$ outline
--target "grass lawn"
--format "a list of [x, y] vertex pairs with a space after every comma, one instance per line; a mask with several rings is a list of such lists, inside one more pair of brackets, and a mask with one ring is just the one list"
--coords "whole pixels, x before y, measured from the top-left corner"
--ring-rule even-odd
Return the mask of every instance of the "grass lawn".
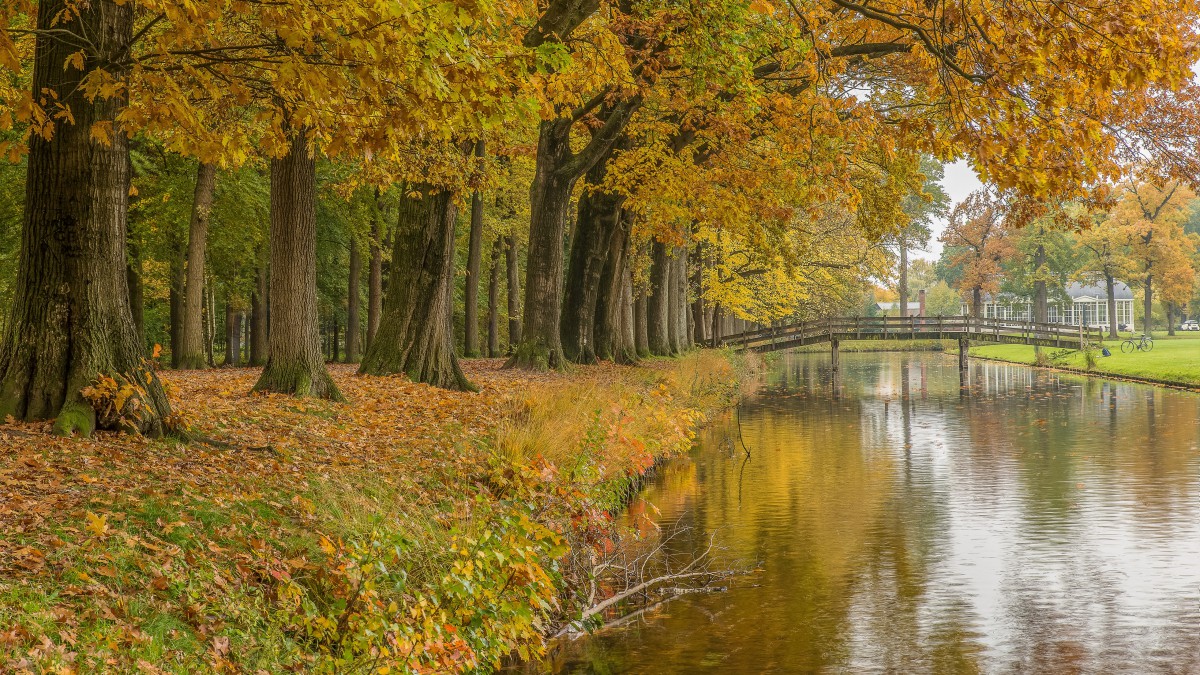
[[[1200, 333], [1195, 332], [1185, 333], [1179, 331], [1175, 337], [1168, 337], [1164, 331], [1154, 333], [1155, 343], [1152, 352], [1134, 351], [1125, 355], [1120, 349], [1120, 340], [1109, 340], [1105, 342], [1112, 355], [1108, 357], [1097, 355], [1094, 373], [1146, 378], [1192, 386], [1200, 386]], [[985, 345], [971, 348], [970, 355], [1026, 364], [1036, 363], [1034, 347], [1019, 345]], [[1046, 365], [1082, 369], [1088, 369], [1084, 353], [1074, 350], [1043, 348], [1042, 352], [1049, 361]]]

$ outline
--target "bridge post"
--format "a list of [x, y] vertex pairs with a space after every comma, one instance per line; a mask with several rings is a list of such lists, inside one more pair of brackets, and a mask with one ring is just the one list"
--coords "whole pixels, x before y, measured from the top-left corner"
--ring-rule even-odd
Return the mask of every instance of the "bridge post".
[[839, 370], [839, 339], [831, 336], [830, 340], [831, 344], [831, 358], [832, 370], [836, 372]]
[[966, 370], [968, 366], [970, 339], [964, 336], [959, 338], [959, 366], [960, 370]]

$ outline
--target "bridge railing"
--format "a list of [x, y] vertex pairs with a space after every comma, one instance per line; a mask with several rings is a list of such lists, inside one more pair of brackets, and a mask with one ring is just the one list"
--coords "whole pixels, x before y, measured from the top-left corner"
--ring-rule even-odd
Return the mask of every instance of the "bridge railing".
[[1075, 325], [965, 316], [909, 316], [905, 317], [832, 317], [783, 325], [769, 326], [725, 336], [721, 342], [749, 347], [784, 342], [792, 342], [836, 336], [847, 339], [861, 337], [865, 339], [892, 338], [898, 339], [918, 335], [951, 338], [977, 336], [997, 339], [1002, 336], [1054, 341], [1065, 345], [1100, 342], [1103, 337], [1103, 330]]

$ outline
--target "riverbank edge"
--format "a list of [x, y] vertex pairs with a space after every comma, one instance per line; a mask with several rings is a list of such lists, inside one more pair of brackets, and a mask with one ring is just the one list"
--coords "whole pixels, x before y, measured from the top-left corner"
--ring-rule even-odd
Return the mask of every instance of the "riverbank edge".
[[1146, 384], [1176, 390], [1200, 393], [1200, 385], [1163, 379], [1119, 374], [1101, 370], [1089, 370], [1065, 366], [1044, 365], [988, 356], [970, 355], [969, 359], [1016, 365], [1052, 372], [1058, 372], [1123, 382]]
[[[481, 438], [466, 435], [452, 415], [441, 426], [437, 461], [464, 463], [461, 487], [411, 500], [412, 481], [394, 479], [382, 466], [324, 472], [284, 485], [246, 478], [237, 497], [190, 488], [167, 494], [148, 485], [147, 498], [135, 490], [111, 503], [85, 501], [87, 512], [52, 515], [44, 526], [48, 546], [13, 533], [0, 542], [0, 562], [24, 566], [32, 573], [0, 584], [0, 666], [15, 672], [42, 672], [63, 666], [81, 672], [130, 672], [152, 664], [161, 672], [221, 672], [239, 670], [342, 672], [371, 662], [401, 672], [473, 672], [512, 654], [527, 658], [543, 651], [547, 635], [577, 612], [566, 584], [571, 558], [612, 533], [612, 513], [634, 496], [643, 478], [665, 459], [689, 451], [701, 426], [739, 401], [762, 364], [758, 357], [725, 350], [695, 350], [676, 358], [649, 358], [637, 366], [596, 366], [540, 375], [503, 374], [510, 394], [491, 404], [497, 420]], [[51, 442], [73, 452], [161, 461], [206, 462], [217, 455], [265, 462], [292, 461], [273, 444], [232, 452], [115, 435], [86, 440], [44, 437], [34, 426], [0, 427], [1, 434], [47, 445], [47, 453], [13, 456], [14, 465], [38, 470], [63, 465]], [[347, 409], [328, 402], [234, 396], [249, 407], [283, 406], [301, 416], [336, 421]], [[447, 401], [475, 401], [475, 395], [448, 394]], [[404, 391], [437, 391], [403, 383]]]

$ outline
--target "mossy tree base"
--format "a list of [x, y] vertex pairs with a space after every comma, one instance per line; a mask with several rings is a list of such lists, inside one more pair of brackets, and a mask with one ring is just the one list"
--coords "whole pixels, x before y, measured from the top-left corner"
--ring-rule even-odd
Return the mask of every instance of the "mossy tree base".
[[252, 389], [256, 392], [269, 392], [289, 394], [301, 397], [315, 397], [340, 402], [346, 401], [319, 359], [317, 364], [295, 363], [285, 364], [270, 358], [259, 379]]

